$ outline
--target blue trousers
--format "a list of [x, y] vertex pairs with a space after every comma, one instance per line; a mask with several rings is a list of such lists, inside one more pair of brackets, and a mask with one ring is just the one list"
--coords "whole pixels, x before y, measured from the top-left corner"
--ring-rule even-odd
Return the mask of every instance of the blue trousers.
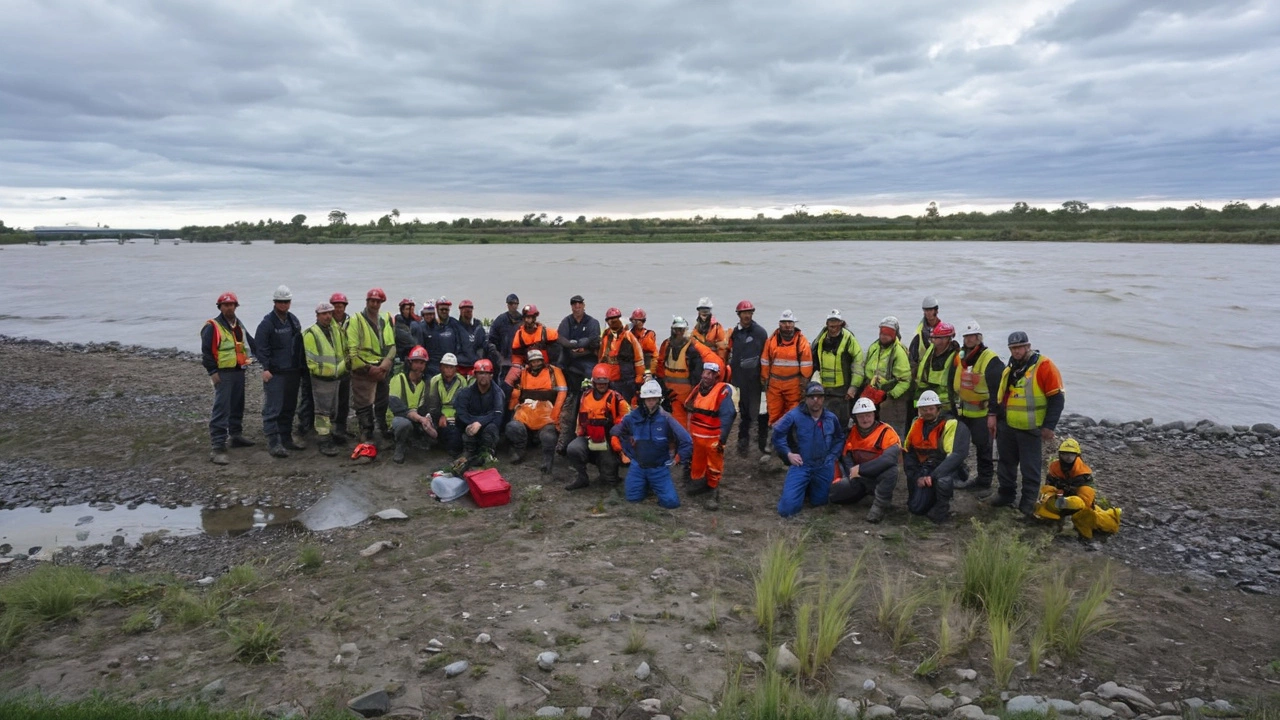
[[228, 441], [229, 437], [241, 435], [244, 406], [245, 388], [245, 373], [239, 369], [224, 369], [219, 372], [220, 383], [214, 387], [214, 401], [209, 425], [211, 442], [213, 448], [223, 448]]
[[807, 495], [810, 505], [815, 507], [827, 504], [831, 484], [835, 477], [835, 465], [833, 464], [792, 466], [788, 470], [777, 509], [780, 516], [787, 517], [797, 514], [802, 508]]
[[299, 393], [300, 375], [296, 369], [272, 374], [271, 380], [264, 385], [263, 405], [262, 414], [264, 435], [270, 440], [273, 436], [282, 435], [287, 439], [292, 431], [292, 426]]
[[660, 506], [667, 509], [674, 509], [680, 507], [680, 501], [674, 485], [669, 466], [664, 465], [652, 468], [641, 468], [638, 462], [632, 461], [624, 483], [626, 499], [630, 502], [642, 502], [650, 490], [654, 493]]

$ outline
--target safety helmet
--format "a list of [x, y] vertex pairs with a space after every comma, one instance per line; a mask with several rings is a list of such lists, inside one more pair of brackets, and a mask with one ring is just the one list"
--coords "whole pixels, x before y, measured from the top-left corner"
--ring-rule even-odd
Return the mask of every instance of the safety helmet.
[[413, 298], [406, 297], [401, 299], [398, 304], [398, 307], [402, 308], [406, 305], [416, 308], [416, 303]]
[[608, 365], [604, 363], [598, 363], [593, 368], [591, 375], [591, 381], [603, 380], [607, 381], [610, 380], [610, 370]]
[[427, 351], [423, 346], [419, 345], [412, 348], [409, 353], [407, 360], [412, 361], [419, 360], [425, 362], [429, 360], [429, 356]]
[[637, 320], [647, 320], [647, 315], [645, 311], [641, 308], [637, 308], [630, 314], [630, 320], [634, 321]]
[[953, 325], [944, 321], [940, 321], [933, 329], [931, 333], [931, 337], [953, 337], [955, 334], [955, 329]]
[[900, 325], [896, 316], [885, 316], [879, 323], [879, 328], [890, 328], [894, 330], [894, 332], [900, 334]]
[[432, 301], [428, 301], [424, 303], [420, 313], [424, 315], [428, 314], [435, 315], [435, 303]]
[[452, 301], [445, 296], [442, 296], [436, 300], [437, 307], [443, 306], [448, 307], [452, 307]]
[[663, 394], [660, 384], [655, 380], [647, 380], [642, 386], [639, 393], [640, 399], [653, 398], [661, 398]]
[[837, 309], [833, 309], [827, 314], [826, 320], [837, 320], [843, 322], [845, 322], [839, 310]]
[[719, 363], [712, 361], [708, 361], [703, 364], [703, 371], [711, 371], [717, 374], [719, 374], [722, 368]]
[[795, 318], [794, 314], [791, 309], [786, 309], [780, 314], [779, 322], [795, 322]]
[[474, 309], [474, 303], [468, 299], [463, 299], [459, 305], [459, 309], [466, 308], [470, 308]]
[[742, 300], [737, 304], [736, 308], [736, 312], [740, 313], [743, 312], [754, 312], [755, 308], [753, 304], [748, 300]]
[[933, 406], [941, 406], [942, 404], [940, 399], [936, 392], [931, 390], [925, 390], [916, 402], [916, 407], [919, 408]]
[[224, 292], [217, 298], [216, 305], [220, 306], [223, 304], [230, 303], [239, 306], [238, 298], [234, 292]]
[[369, 290], [366, 296], [366, 300], [376, 300], [385, 302], [387, 297], [385, 292], [380, 288], [376, 287]]
[[710, 298], [706, 296], [699, 298], [696, 309], [700, 310], [705, 308], [709, 310], [713, 308], [712, 302]]
[[1066, 453], [1081, 454], [1081, 447], [1077, 440], [1073, 438], [1066, 438], [1060, 445], [1058, 449], [1058, 453]]
[[541, 350], [535, 348], [529, 350], [526, 354], [526, 359], [529, 363], [535, 360], [540, 360], [545, 361], [545, 358]]
[[538, 309], [536, 305], [532, 304], [528, 304], [523, 307], [522, 312], [522, 316], [531, 316], [536, 317], [540, 314]]
[[622, 314], [620, 309], [616, 307], [611, 307], [606, 310], [605, 317], [606, 321], [608, 320], [617, 318], [620, 319]]
[[977, 321], [971, 319], [966, 322], [962, 335], [965, 336], [982, 334], [982, 331]]
[[359, 443], [353, 450], [351, 457], [352, 461], [360, 458], [367, 457], [371, 459], [376, 459], [377, 455], [377, 447], [374, 443]]
[[473, 366], [473, 373], [486, 373], [493, 374], [493, 367], [492, 362], [487, 359], [480, 359], [475, 362]]
[[453, 353], [445, 353], [440, 360], [440, 366], [457, 366], [457, 356]]
[[876, 409], [875, 404], [870, 398], [864, 397], [860, 397], [855, 403], [851, 411], [852, 414], [871, 413], [875, 412]]
[[922, 301], [921, 309], [937, 309], [940, 305], [934, 296], [930, 295], [925, 297]]
[[1022, 331], [1013, 331], [1008, 338], [1008, 346], [1012, 347], [1030, 344], [1029, 338], [1026, 332]]
[[292, 301], [292, 294], [290, 290], [287, 286], [282, 284], [276, 288], [273, 294], [273, 301], [278, 302]]
[[810, 382], [806, 389], [806, 396], [821, 396], [825, 395], [825, 391], [820, 382]]
[[671, 325], [671, 329], [687, 329], [688, 325], [687, 321], [681, 316], [674, 316]]
[[327, 302], [321, 302], [316, 306], [315, 311], [316, 314], [328, 313], [332, 313], [334, 311], [334, 307], [331, 303]]
[[348, 299], [346, 295], [340, 292], [334, 292], [329, 299], [330, 303], [335, 305], [340, 303], [345, 305], [349, 303]]

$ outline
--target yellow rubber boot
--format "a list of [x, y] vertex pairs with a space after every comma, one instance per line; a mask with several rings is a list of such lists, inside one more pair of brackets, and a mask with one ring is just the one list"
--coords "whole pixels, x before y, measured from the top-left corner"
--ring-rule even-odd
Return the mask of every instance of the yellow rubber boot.
[[1086, 509], [1085, 511], [1077, 512], [1072, 515], [1071, 519], [1078, 534], [1085, 539], [1091, 539], [1094, 530], [1096, 526], [1096, 519], [1097, 511], [1093, 509]]
[[1119, 508], [1112, 508], [1107, 510], [1094, 510], [1094, 522], [1096, 529], [1108, 533], [1113, 534], [1118, 532], [1122, 510]]

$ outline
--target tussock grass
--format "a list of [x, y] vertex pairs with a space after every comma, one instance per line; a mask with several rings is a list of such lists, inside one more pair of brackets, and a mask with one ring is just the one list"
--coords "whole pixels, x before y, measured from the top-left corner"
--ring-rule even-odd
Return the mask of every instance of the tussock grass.
[[324, 564], [324, 557], [323, 552], [318, 546], [312, 545], [304, 545], [299, 550], [297, 561], [300, 568], [304, 571], [313, 571], [319, 569]]
[[840, 641], [848, 631], [852, 611], [861, 592], [864, 555], [860, 555], [843, 581], [837, 587], [826, 574], [819, 581], [807, 600], [799, 606], [796, 616], [796, 628], [795, 651], [800, 660], [802, 673], [813, 679], [822, 670], [833, 655]]
[[0, 616], [0, 650], [10, 650], [16, 647], [28, 628], [35, 620], [27, 613], [15, 608], [7, 608]]
[[797, 543], [780, 538], [773, 541], [762, 554], [759, 569], [755, 576], [755, 595], [754, 612], [757, 623], [766, 633], [771, 642], [779, 612], [788, 609], [799, 591], [801, 579], [801, 563], [803, 556], [803, 542]]
[[991, 666], [997, 689], [1006, 688], [1016, 663], [1011, 656], [1012, 641], [1015, 633], [1009, 619], [1001, 616], [988, 615], [988, 626], [991, 648], [990, 647]]
[[82, 568], [45, 565], [38, 568], [27, 576], [0, 588], [0, 603], [10, 609], [25, 612], [43, 621], [54, 621], [77, 615], [83, 608], [103, 598], [107, 589], [107, 583], [100, 577], [92, 574]]
[[713, 711], [704, 709], [685, 715], [692, 720], [841, 720], [836, 710], [834, 699], [828, 696], [813, 696], [806, 693], [796, 682], [772, 670], [766, 672], [751, 689], [743, 689], [741, 682], [742, 668], [730, 674], [720, 705]]
[[1114, 626], [1117, 621], [1107, 607], [1106, 602], [1110, 597], [1114, 588], [1113, 571], [1110, 564], [1106, 564], [1077, 604], [1071, 619], [1063, 624], [1061, 636], [1061, 649], [1064, 657], [1069, 660], [1077, 658], [1089, 638]]
[[1016, 536], [1012, 531], [982, 524], [974, 520], [975, 534], [967, 543], [961, 558], [961, 598], [965, 605], [984, 610], [990, 617], [998, 617], [1011, 624], [1015, 621], [1021, 608], [1023, 594], [1037, 554], [1037, 548]]
[[1048, 570], [1048, 577], [1041, 587], [1039, 614], [1039, 622], [1029, 644], [1029, 664], [1032, 675], [1037, 672], [1041, 661], [1048, 652], [1061, 645], [1063, 638], [1063, 621], [1074, 596], [1074, 592], [1069, 585], [1068, 572], [1061, 564], [1056, 564]]
[[197, 595], [185, 589], [179, 588], [167, 594], [158, 607], [161, 614], [180, 626], [189, 628], [201, 626], [217, 620], [225, 604], [224, 597], [219, 593], [212, 593]]
[[632, 622], [629, 629], [628, 635], [628, 639], [623, 651], [626, 654], [637, 654], [643, 652], [646, 648], [647, 633], [644, 629]]
[[56, 699], [37, 696], [0, 698], [0, 717], [11, 720], [254, 720], [261, 715], [248, 711], [223, 711], [195, 705], [183, 705], [170, 701], [157, 701], [136, 704], [123, 700], [97, 696], [70, 702], [63, 702]]
[[894, 651], [897, 652], [915, 638], [913, 624], [917, 613], [927, 603], [930, 593], [927, 589], [913, 588], [904, 573], [893, 576], [882, 575], [880, 587], [880, 598], [877, 610], [877, 624], [889, 635]]
[[108, 579], [104, 600], [109, 603], [122, 607], [152, 602], [162, 597], [168, 587], [177, 582], [171, 575], [155, 575], [143, 576], [115, 574]]
[[235, 623], [227, 630], [233, 644], [235, 657], [238, 661], [248, 664], [272, 663], [277, 661], [282, 644], [280, 632], [272, 623], [265, 621], [258, 621], [254, 623]]
[[932, 675], [942, 668], [946, 661], [964, 649], [975, 638], [978, 627], [978, 616], [973, 612], [961, 606], [959, 602], [958, 591], [952, 588], [944, 587], [938, 591], [938, 624], [935, 638], [936, 650], [916, 667], [914, 674], [922, 676]]
[[143, 609], [139, 609], [129, 615], [122, 624], [121, 628], [124, 633], [129, 634], [139, 634], [156, 629], [156, 620], [150, 611]]
[[229, 591], [244, 592], [256, 588], [260, 582], [259, 573], [250, 565], [238, 565], [231, 568], [213, 584], [215, 591]]

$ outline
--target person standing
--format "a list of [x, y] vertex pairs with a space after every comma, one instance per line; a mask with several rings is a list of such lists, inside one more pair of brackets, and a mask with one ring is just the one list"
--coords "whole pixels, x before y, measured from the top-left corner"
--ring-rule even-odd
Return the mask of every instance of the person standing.
[[952, 414], [951, 375], [960, 345], [954, 341], [955, 328], [948, 322], [938, 322], [932, 329], [929, 344], [916, 367], [914, 385], [917, 395], [912, 399], [917, 401], [927, 391], [933, 391], [940, 399], [943, 414]]
[[461, 429], [464, 455], [454, 462], [453, 471], [458, 473], [491, 460], [499, 438], [499, 428], [503, 415], [505, 400], [502, 390], [493, 380], [493, 365], [488, 359], [480, 359], [473, 366], [473, 384], [461, 389], [455, 400], [456, 420]]
[[623, 324], [620, 309], [611, 306], [606, 312], [606, 328], [601, 338], [597, 361], [609, 366], [611, 387], [629, 401], [634, 400], [637, 388], [643, 381], [645, 371], [643, 351], [638, 341]]
[[522, 322], [518, 296], [514, 293], [510, 293], [506, 298], [506, 310], [493, 320], [489, 329], [489, 341], [497, 350], [500, 356], [498, 363], [499, 371], [499, 379], [504, 382], [511, 365], [512, 342], [516, 331]]
[[975, 473], [957, 485], [957, 489], [978, 490], [990, 490], [994, 478], [993, 437], [988, 427], [989, 418], [994, 419], [996, 415], [994, 396], [990, 389], [998, 387], [1005, 365], [993, 350], [985, 346], [981, 329], [976, 320], [969, 320], [963, 330], [963, 349], [956, 353], [951, 371], [951, 401], [956, 418], [968, 428], [975, 453]]
[[602, 332], [598, 321], [585, 312], [585, 301], [582, 295], [574, 295], [570, 300], [571, 313], [562, 319], [557, 331], [555, 340], [562, 349], [561, 366], [564, 371], [571, 398], [580, 392], [580, 387], [585, 379], [590, 378], [598, 358]]
[[693, 452], [688, 493], [690, 497], [710, 493], [706, 503], [707, 510], [719, 510], [719, 485], [723, 474], [725, 449], [736, 412], [734, 407], [732, 386], [719, 380], [721, 368], [715, 360], [708, 360], [703, 363], [702, 375], [699, 384], [685, 401], [690, 433], [693, 443]]
[[994, 431], [999, 459], [997, 469], [998, 489], [985, 500], [993, 507], [1012, 506], [1018, 499], [1018, 473], [1020, 468], [1022, 478], [1019, 510], [1028, 517], [1033, 515], [1040, 487], [1043, 443], [1054, 441], [1056, 425], [1060, 418], [1065, 404], [1065, 391], [1059, 370], [1051, 360], [1032, 350], [1028, 335], [1022, 331], [1014, 331], [1009, 337], [1010, 360], [1002, 375], [997, 388], [996, 418], [988, 418], [988, 428]]
[[[446, 353], [454, 353], [456, 358], [460, 350], [460, 341], [461, 329], [456, 320], [448, 316], [451, 307], [447, 298], [442, 297], [434, 302], [435, 318], [433, 322], [427, 313], [431, 312], [424, 307], [424, 332], [427, 342], [424, 346], [431, 358], [427, 363], [427, 376], [429, 380], [440, 372], [440, 361]], [[459, 363], [459, 371], [461, 374], [461, 363]], [[442, 306], [441, 301], [447, 303]]]
[[865, 381], [863, 366], [864, 359], [862, 349], [853, 332], [849, 330], [838, 309], [832, 309], [827, 317], [825, 331], [813, 344], [812, 351], [817, 375], [826, 393], [825, 408], [835, 414], [841, 423], [842, 431], [849, 427], [850, 414], [849, 409], [857, 390]]
[[254, 341], [235, 315], [239, 305], [237, 296], [231, 292], [224, 292], [217, 298], [216, 305], [220, 313], [205, 323], [201, 331], [202, 364], [209, 376], [214, 392], [214, 398], [209, 426], [211, 445], [210, 462], [220, 465], [228, 465], [227, 447], [250, 447], [256, 443], [243, 437], [242, 430], [244, 403], [244, 369], [252, 362]]
[[457, 339], [458, 372], [465, 376], [470, 376], [475, 362], [486, 357], [496, 364], [500, 358], [489, 357], [488, 335], [480, 321], [474, 318], [474, 304], [470, 299], [463, 299], [459, 305], [459, 318], [453, 322]]
[[417, 344], [414, 339], [411, 330], [414, 323], [418, 322], [421, 318], [416, 312], [417, 306], [413, 298], [407, 297], [400, 300], [398, 306], [398, 313], [393, 317], [395, 329], [397, 356], [395, 364], [396, 368], [393, 373], [398, 373], [405, 365], [409, 352]]
[[518, 464], [523, 462], [526, 449], [532, 439], [543, 449], [542, 474], [550, 473], [559, 436], [557, 424], [561, 416], [567, 392], [563, 373], [559, 368], [547, 364], [541, 350], [531, 349], [527, 353], [526, 365], [511, 393], [508, 408], [511, 413], [511, 419], [505, 426], [504, 433], [512, 448], [511, 464]]
[[721, 367], [727, 367], [728, 349], [728, 336], [722, 325], [712, 316], [713, 304], [709, 297], [703, 297], [698, 300], [697, 311], [697, 317], [690, 333], [691, 339], [705, 346], [718, 356]]
[[[681, 462], [688, 467], [694, 451], [690, 434], [674, 417], [661, 408], [663, 392], [659, 384], [652, 379], [645, 382], [639, 392], [641, 405], [630, 411], [610, 433], [620, 441], [623, 451], [632, 459], [624, 483], [626, 500], [633, 503], [642, 501], [651, 490], [657, 498], [659, 506], [668, 509], [679, 508], [680, 502], [669, 467], [674, 462]], [[671, 449], [673, 444], [677, 447], [674, 456]]]
[[684, 403], [693, 390], [694, 383], [701, 378], [705, 352], [707, 357], [715, 357], [710, 350], [686, 337], [688, 322], [676, 315], [671, 324], [669, 338], [663, 341], [659, 351], [655, 376], [664, 390], [664, 395], [674, 418], [683, 426], [688, 427], [688, 416]]
[[909, 497], [909, 512], [927, 517], [937, 525], [950, 521], [950, 506], [954, 486], [960, 479], [970, 442], [966, 426], [941, 414], [942, 402], [934, 391], [926, 390], [915, 404], [919, 415], [914, 419], [903, 443], [904, 465]]
[[385, 440], [392, 437], [386, 418], [390, 375], [396, 351], [393, 319], [390, 313], [380, 310], [387, 297], [381, 288], [373, 288], [366, 294], [366, 306], [363, 311], [350, 319], [347, 330], [347, 341], [351, 374], [352, 403], [361, 429], [362, 442], [373, 443], [376, 424]]
[[646, 328], [647, 314], [642, 308], [636, 308], [630, 316], [631, 323], [629, 330], [640, 344], [642, 350], [645, 373], [653, 374], [655, 367], [655, 359], [657, 352], [656, 332]]
[[891, 426], [877, 419], [875, 404], [869, 398], [859, 398], [852, 408], [853, 425], [844, 444], [841, 464], [842, 474], [831, 486], [829, 501], [838, 504], [852, 504], [869, 495], [874, 499], [866, 518], [869, 523], [880, 523], [892, 505], [892, 497], [897, 481], [901, 452], [899, 436]]
[[807, 497], [812, 508], [824, 505], [828, 502], [831, 485], [838, 472], [837, 462], [843, 447], [843, 437], [836, 416], [824, 408], [825, 391], [819, 382], [811, 382], [805, 391], [804, 404], [791, 409], [773, 425], [772, 437], [775, 450], [787, 460], [788, 469], [777, 508], [780, 517], [788, 517], [800, 512]]
[[930, 346], [934, 328], [939, 324], [939, 305], [937, 299], [931, 295], [925, 297], [922, 301], [922, 317], [916, 328], [916, 333], [911, 340], [907, 350], [913, 378], [924, 354]]
[[[338, 384], [336, 414], [333, 418], [330, 434], [331, 439], [338, 445], [344, 445], [349, 441], [348, 430], [348, 423], [351, 410], [350, 405], [351, 386], [350, 375], [350, 365], [348, 361], [347, 373], [343, 375]], [[344, 351], [346, 348], [346, 337], [349, 321], [346, 311], [349, 303], [346, 295], [340, 292], [336, 292], [331, 295], [329, 302], [334, 307], [333, 316], [333, 322], [338, 331], [343, 335]]]
[[292, 295], [288, 287], [281, 284], [273, 294], [273, 310], [264, 316], [255, 333], [255, 347], [262, 370], [264, 393], [262, 413], [264, 434], [267, 439], [269, 453], [275, 458], [287, 458], [290, 450], [303, 450], [304, 446], [294, 442], [292, 435], [294, 415], [297, 405], [301, 374], [305, 368], [301, 322], [290, 311]]
[[860, 396], [869, 398], [877, 406], [880, 419], [894, 427], [895, 431], [905, 432], [907, 417], [907, 397], [910, 387], [911, 370], [906, 350], [899, 341], [899, 323], [895, 316], [887, 316], [880, 321], [878, 340], [867, 348], [864, 369], [866, 382], [860, 392]]
[[304, 332], [304, 347], [315, 416], [315, 425], [320, 453], [333, 457], [337, 452], [332, 435], [333, 423], [338, 411], [340, 384], [347, 374], [347, 358], [345, 333], [333, 321], [334, 307], [331, 302], [322, 302], [315, 308], [316, 322]]
[[729, 363], [731, 383], [739, 389], [739, 425], [737, 449], [739, 457], [745, 457], [749, 450], [751, 426], [756, 424], [758, 448], [762, 452], [767, 451], [768, 433], [768, 416], [761, 413], [762, 378], [759, 370], [760, 358], [768, 339], [768, 332], [753, 320], [755, 309], [750, 300], [743, 300], [738, 303], [736, 310], [739, 321], [729, 337]]
[[794, 314], [788, 309], [781, 314], [778, 328], [767, 341], [760, 359], [760, 376], [765, 390], [770, 425], [777, 423], [787, 412], [800, 405], [805, 386], [814, 371], [810, 343], [796, 327]]

